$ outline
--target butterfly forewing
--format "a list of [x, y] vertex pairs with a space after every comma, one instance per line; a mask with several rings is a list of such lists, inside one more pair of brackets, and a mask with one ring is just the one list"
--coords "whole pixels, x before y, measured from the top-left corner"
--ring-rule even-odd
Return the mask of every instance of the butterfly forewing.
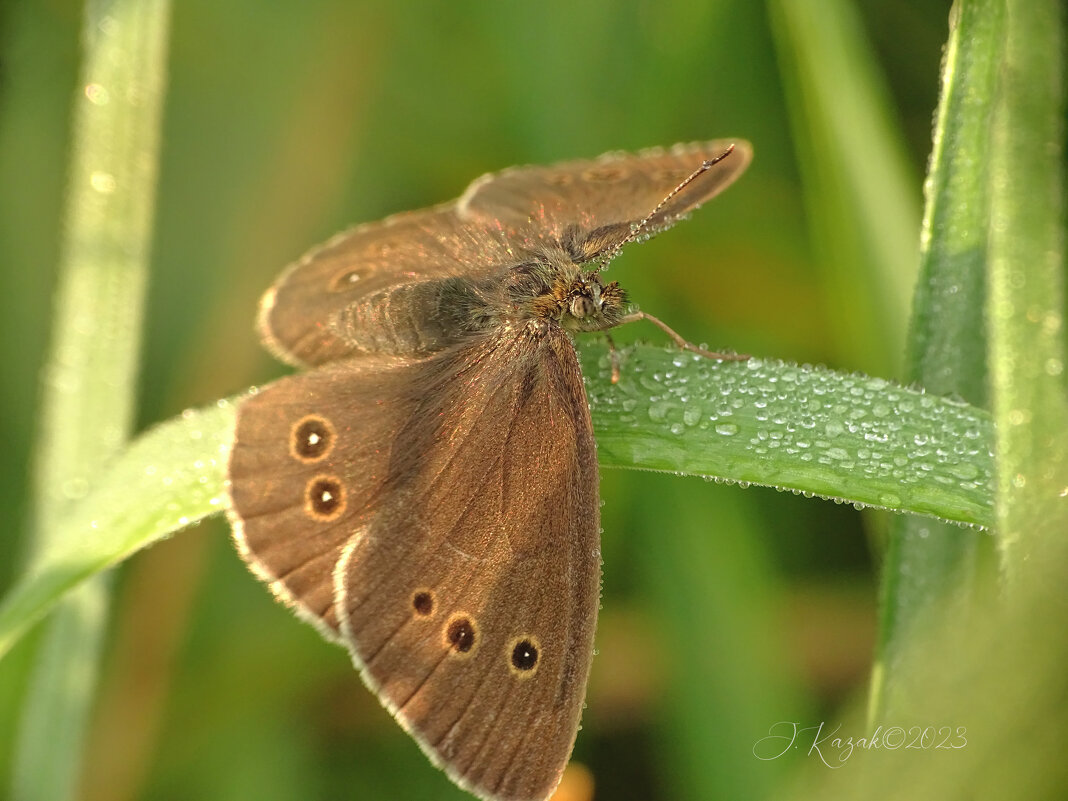
[[[298, 366], [316, 365], [382, 350], [382, 342], [363, 340], [346, 319], [346, 311], [369, 299], [410, 285], [451, 276], [472, 276], [499, 271], [522, 258], [501, 233], [457, 218], [454, 203], [429, 209], [399, 214], [378, 222], [360, 225], [315, 248], [289, 268], [261, 301], [259, 326], [262, 338], [276, 356]], [[399, 342], [392, 352], [411, 352]]]
[[[561, 246], [584, 262], [618, 244], [704, 161], [718, 158], [731, 148], [732, 152], [667, 202], [647, 224], [648, 233], [661, 231], [729, 186], [749, 165], [752, 148], [743, 140], [719, 140], [643, 151], [638, 154], [614, 153], [590, 160], [565, 162], [551, 167], [516, 167], [475, 180], [458, 201], [361, 225], [328, 241], [291, 266], [261, 301], [260, 334], [277, 357], [297, 366], [317, 365], [383, 349], [381, 342], [365, 342], [346, 322], [345, 311], [378, 293], [420, 282], [451, 276], [503, 275], [507, 267], [544, 256], [546, 251]], [[392, 353], [414, 352], [402, 343], [395, 343]]]
[[564, 162], [553, 166], [520, 166], [476, 180], [459, 200], [460, 215], [468, 219], [498, 220], [515, 230], [517, 239], [539, 238], [580, 243], [606, 229], [615, 235], [604, 243], [602, 250], [618, 242], [630, 233], [631, 226], [644, 219], [706, 160], [715, 160], [732, 148], [730, 155], [719, 161], [664, 205], [648, 223], [648, 233], [665, 229], [730, 185], [747, 167], [751, 159], [751, 147], [744, 140], [723, 140], [677, 145], [669, 149], [653, 149], [634, 154], [613, 152], [592, 160]]

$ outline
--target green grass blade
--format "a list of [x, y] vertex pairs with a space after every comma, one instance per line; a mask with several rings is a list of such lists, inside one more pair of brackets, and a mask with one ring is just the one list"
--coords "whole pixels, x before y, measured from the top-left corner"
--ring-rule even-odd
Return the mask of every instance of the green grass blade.
[[991, 526], [990, 485], [992, 466], [989, 444], [992, 435], [988, 414], [959, 401], [936, 397], [877, 378], [759, 359], [741, 363], [715, 363], [679, 351], [644, 347], [632, 363], [624, 362], [623, 377], [617, 386], [608, 382], [608, 360], [604, 350], [590, 347], [583, 352], [586, 376], [600, 375], [588, 385], [601, 464], [685, 473], [776, 487], [803, 493], [983, 526]]
[[794, 130], [814, 251], [823, 270], [845, 363], [873, 365], [880, 374], [895, 375], [900, 361], [899, 344], [904, 341], [908, 305], [916, 271], [916, 238], [920, 217], [918, 198], [888, 94], [862, 30], [858, 11], [847, 0], [827, 0], [817, 3], [772, 0], [768, 4]]
[[[74, 110], [74, 134], [62, 256], [51, 351], [45, 377], [40, 441], [36, 461], [36, 536], [29, 549], [35, 555], [69, 546], [59, 524], [73, 502], [91, 492], [101, 468], [120, 450], [132, 426], [144, 290], [151, 235], [164, 78], [168, 6], [165, 0], [94, 0], [86, 8], [84, 63]], [[61, 801], [74, 793], [86, 715], [91, 698], [108, 597], [107, 585], [98, 580], [69, 599], [48, 633], [35, 667], [18, 737], [13, 794], [20, 801]]]
[[[907, 378], [935, 393], [956, 395], [981, 408], [987, 401], [986, 341], [984, 316], [988, 210], [987, 173], [991, 153], [989, 121], [1000, 55], [1004, 5], [993, 0], [960, 3], [956, 8], [944, 57], [941, 94], [933, 139], [933, 152], [925, 185], [926, 203], [921, 239], [921, 269], [916, 288], [907, 351]], [[967, 586], [992, 544], [931, 521], [905, 517], [892, 520], [882, 576], [880, 633], [871, 704], [873, 716], [894, 716], [891, 687], [898, 654], [908, 647], [910, 627], [944, 600], [948, 587], [963, 579]]]
[[1004, 21], [1003, 4], [992, 0], [968, 0], [955, 6], [943, 63], [940, 99], [933, 136], [933, 151], [925, 184], [926, 203], [921, 234], [921, 272], [913, 299], [912, 323], [908, 342], [909, 380], [920, 381], [927, 390], [940, 394], [956, 394], [977, 405], [985, 405], [987, 395], [985, 322], [982, 315], [985, 299], [988, 203], [986, 180], [991, 149], [988, 123], [1000, 56], [1000, 31]]
[[25, 630], [44, 615], [66, 593], [86, 579], [114, 565], [140, 549], [223, 508], [226, 453], [232, 434], [234, 412], [232, 404], [223, 400], [215, 407], [186, 413], [143, 434], [98, 478], [92, 494], [74, 508], [58, 527], [66, 543], [43, 553], [0, 604], [0, 656], [6, 653]]
[[1043, 548], [1062, 540], [1068, 528], [1068, 442], [1068, 409], [1065, 404], [1064, 245], [1064, 6], [1056, 0], [1012, 0], [1007, 4], [1003, 61], [993, 110], [992, 133], [994, 145], [990, 167], [990, 262], [987, 305], [993, 414], [997, 425], [997, 508], [1001, 569], [1011, 581], [1019, 578], [1028, 562], [1038, 567], [1043, 560], [1036, 558]]

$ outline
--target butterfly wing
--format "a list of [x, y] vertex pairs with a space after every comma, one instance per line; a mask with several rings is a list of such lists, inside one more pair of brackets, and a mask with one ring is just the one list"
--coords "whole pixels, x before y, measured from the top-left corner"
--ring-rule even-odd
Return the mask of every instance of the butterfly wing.
[[619, 243], [630, 233], [632, 226], [645, 218], [706, 160], [715, 160], [733, 146], [733, 151], [668, 200], [647, 223], [648, 234], [665, 229], [729, 186], [748, 167], [753, 150], [747, 141], [735, 139], [675, 145], [669, 149], [647, 149], [634, 154], [622, 152], [608, 153], [596, 159], [564, 162], [556, 165], [516, 167], [475, 180], [459, 201], [459, 216], [473, 221], [482, 220], [510, 227], [517, 242], [549, 238], [561, 243], [581, 262], [589, 260]]
[[367, 682], [431, 758], [462, 785], [487, 798], [542, 799], [552, 792], [569, 756], [577, 730], [591, 658], [599, 591], [599, 522], [597, 466], [589, 414], [576, 355], [568, 337], [552, 325], [535, 336], [528, 325], [520, 332], [504, 329], [406, 366], [383, 359], [356, 360], [280, 380], [241, 405], [231, 463], [233, 514], [239, 549], [262, 579], [327, 636], [346, 643]]
[[309, 252], [284, 272], [261, 301], [259, 324], [261, 338], [276, 357], [296, 366], [309, 366], [359, 356], [367, 350], [345, 325], [344, 312], [355, 304], [389, 290], [450, 276], [473, 276], [500, 270], [502, 266], [517, 262], [517, 252], [499, 230], [461, 220], [455, 213], [455, 204], [446, 204], [433, 208], [394, 215], [382, 221], [358, 225]]
[[477, 179], [458, 201], [357, 226], [308, 253], [284, 273], [262, 299], [259, 328], [264, 342], [279, 359], [301, 367], [360, 356], [379, 347], [362, 341], [345, 323], [345, 311], [380, 292], [448, 276], [475, 276], [491, 273], [562, 245], [579, 263], [589, 261], [619, 243], [705, 160], [715, 159], [733, 145], [733, 152], [672, 197], [648, 222], [649, 234], [665, 229], [727, 187], [746, 169], [751, 158], [750, 144], [741, 140], [722, 140], [641, 151], [635, 154], [609, 153], [597, 159], [567, 162], [549, 167], [530, 166], [513, 168]]
[[[333, 575], [341, 550], [353, 531], [353, 512], [373, 502], [377, 478], [385, 474], [392, 444], [391, 433], [401, 428], [410, 409], [396, 400], [404, 391], [404, 379], [419, 368], [398, 358], [379, 355], [370, 358], [338, 363], [313, 372], [282, 378], [244, 399], [238, 408], [236, 427], [229, 462], [230, 518], [238, 551], [258, 577], [267, 583], [274, 594], [331, 641], [341, 642], [340, 629], [334, 609]], [[333, 476], [344, 482], [346, 495], [336, 492], [337, 506], [331, 508], [326, 479]]]

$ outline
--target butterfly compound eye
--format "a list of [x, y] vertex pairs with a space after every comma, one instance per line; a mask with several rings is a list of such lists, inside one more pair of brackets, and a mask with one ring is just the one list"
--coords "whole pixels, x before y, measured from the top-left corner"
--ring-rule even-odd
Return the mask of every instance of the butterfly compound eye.
[[574, 318], [582, 320], [588, 318], [594, 315], [596, 311], [596, 305], [592, 299], [584, 295], [579, 295], [572, 298], [569, 307], [569, 312]]

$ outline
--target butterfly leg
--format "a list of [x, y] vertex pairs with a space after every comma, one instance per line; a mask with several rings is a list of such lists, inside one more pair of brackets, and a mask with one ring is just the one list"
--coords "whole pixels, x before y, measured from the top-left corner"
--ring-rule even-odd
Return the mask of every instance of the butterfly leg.
[[[659, 319], [647, 313], [638, 310], [628, 314], [621, 319], [619, 325], [642, 320], [651, 322], [669, 335], [676, 344], [680, 348], [708, 358], [726, 361], [745, 361], [751, 357], [747, 354], [735, 354], [715, 352], [700, 347], [689, 342]], [[617, 382], [617, 369], [613, 361], [613, 383]]]
[[621, 375], [620, 360], [619, 351], [613, 339], [609, 333], [604, 333], [609, 347], [609, 354], [611, 365], [611, 383], [615, 384], [619, 382]]

